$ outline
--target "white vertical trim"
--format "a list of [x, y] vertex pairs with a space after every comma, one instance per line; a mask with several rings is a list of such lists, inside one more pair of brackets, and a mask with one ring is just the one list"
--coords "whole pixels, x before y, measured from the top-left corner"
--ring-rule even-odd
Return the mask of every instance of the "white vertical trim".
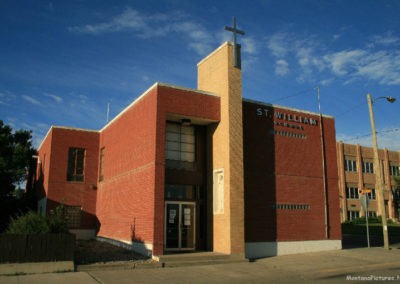
[[213, 171], [213, 213], [216, 214], [224, 214], [224, 170], [222, 167], [221, 169], [217, 169]]

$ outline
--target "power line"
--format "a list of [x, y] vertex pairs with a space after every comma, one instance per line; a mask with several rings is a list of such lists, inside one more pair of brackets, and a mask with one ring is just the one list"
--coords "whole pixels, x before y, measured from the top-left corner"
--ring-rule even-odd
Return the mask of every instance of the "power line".
[[336, 115], [335, 114], [335, 118], [336, 118], [349, 113], [349, 112], [359, 108], [362, 106], [366, 105], [368, 103], [364, 102], [359, 104], [358, 104], [351, 107], [347, 109], [347, 110], [340, 113]]
[[278, 99], [272, 101], [272, 103], [274, 103], [288, 99], [294, 97], [301, 95], [308, 92], [314, 91], [314, 89], [305, 89], [307, 90], [303, 90], [287, 96], [278, 98]]
[[[371, 132], [370, 134], [365, 134], [354, 137], [348, 138], [349, 139], [344, 139], [344, 141], [349, 141], [356, 140], [367, 137], [372, 136]], [[400, 128], [396, 128], [392, 129], [384, 130], [378, 132], [377, 130], [377, 135], [380, 134], [385, 134], [394, 132], [399, 131], [400, 131]]]

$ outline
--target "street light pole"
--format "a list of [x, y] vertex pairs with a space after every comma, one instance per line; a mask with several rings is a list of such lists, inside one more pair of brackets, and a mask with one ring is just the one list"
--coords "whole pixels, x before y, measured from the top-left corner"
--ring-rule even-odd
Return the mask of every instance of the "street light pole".
[[[376, 132], [374, 115], [372, 106], [373, 104], [372, 99], [369, 93], [367, 96], [369, 111], [371, 125], [372, 133], [373, 146], [374, 160], [374, 165], [376, 180], [376, 185], [378, 193], [378, 199], [379, 205], [381, 209], [381, 215], [383, 231], [384, 248], [389, 250], [389, 244], [388, 233], [386, 213], [385, 206], [383, 189], [382, 182], [381, 169], [379, 161], [378, 150], [378, 146]], [[395, 101], [395, 99], [391, 97], [379, 97], [381, 98], [385, 98], [391, 103]], [[368, 216], [365, 217], [368, 218]]]

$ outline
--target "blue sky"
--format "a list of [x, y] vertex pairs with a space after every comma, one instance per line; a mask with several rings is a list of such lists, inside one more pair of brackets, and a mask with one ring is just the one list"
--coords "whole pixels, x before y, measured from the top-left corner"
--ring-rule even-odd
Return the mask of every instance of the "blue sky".
[[238, 39], [242, 46], [243, 96], [250, 99], [317, 112], [318, 106], [316, 87], [320, 88], [322, 113], [336, 117], [337, 140], [370, 146], [371, 134], [366, 96], [370, 92], [374, 98], [385, 96], [397, 97], [399, 101], [390, 104], [384, 100], [377, 100], [374, 104], [379, 146], [400, 151], [400, 0], [347, 0], [341, 1], [301, 0], [203, 1], [185, 0], [106, 1], [27, 1], [1, 0], [0, 7], [0, 118], [15, 129], [29, 129], [33, 131], [35, 145], [38, 146], [52, 124], [100, 130], [105, 125], [107, 117], [107, 105], [110, 104], [110, 118], [114, 117], [155, 82], [162, 82], [196, 89], [196, 65], [204, 57], [227, 40], [231, 40], [232, 35], [224, 30], [224, 26], [232, 24], [232, 16], [236, 16], [238, 28], [247, 32]]

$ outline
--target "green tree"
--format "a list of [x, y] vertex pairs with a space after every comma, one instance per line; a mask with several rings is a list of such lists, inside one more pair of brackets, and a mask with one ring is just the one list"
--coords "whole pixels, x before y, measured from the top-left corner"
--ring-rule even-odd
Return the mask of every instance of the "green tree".
[[18, 184], [24, 181], [26, 177], [26, 173], [31, 159], [36, 152], [32, 145], [32, 132], [27, 130], [18, 130], [14, 132], [10, 126], [4, 124], [2, 120], [0, 120], [0, 198], [3, 199], [13, 194], [17, 184]]
[[22, 130], [15, 131], [9, 126], [4, 124], [2, 120], [0, 120], [0, 232], [4, 231], [10, 221], [10, 217], [15, 217], [33, 208], [34, 206], [34, 198], [33, 194], [24, 194], [16, 196], [16, 187], [20, 185], [26, 178], [26, 174], [30, 164], [32, 157], [36, 152], [32, 145], [31, 137], [32, 131]]

